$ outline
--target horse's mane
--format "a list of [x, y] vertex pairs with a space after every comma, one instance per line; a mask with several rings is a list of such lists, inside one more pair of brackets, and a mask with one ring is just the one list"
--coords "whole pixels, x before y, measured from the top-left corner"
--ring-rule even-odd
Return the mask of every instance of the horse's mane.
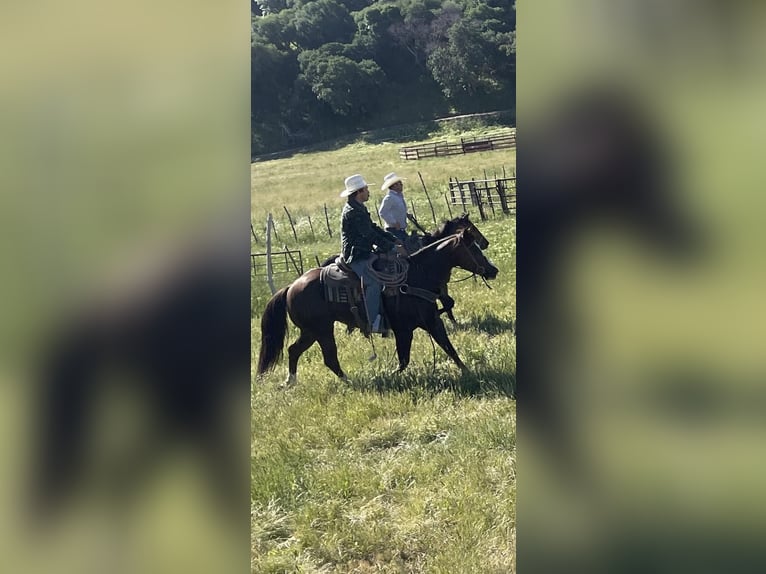
[[443, 220], [434, 232], [426, 235], [426, 240], [429, 245], [436, 241], [443, 239], [451, 235], [455, 234], [454, 228], [458, 226], [466, 217], [466, 215], [462, 215], [448, 220]]
[[446, 237], [446, 233], [448, 226], [453, 225], [455, 221], [454, 219], [452, 220], [443, 220], [432, 234], [431, 233], [432, 237], [437, 237], [441, 238]]
[[435, 251], [438, 247], [449, 240], [453, 239], [458, 237], [459, 233], [454, 233], [437, 239], [413, 253], [408, 256], [410, 260], [414, 257], [420, 258], [422, 257], [426, 257], [431, 255], [431, 251]]

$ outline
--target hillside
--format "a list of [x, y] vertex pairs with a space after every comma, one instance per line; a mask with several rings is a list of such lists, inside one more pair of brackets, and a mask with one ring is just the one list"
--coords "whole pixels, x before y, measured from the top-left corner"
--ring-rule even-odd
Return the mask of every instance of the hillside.
[[253, 155], [306, 145], [347, 133], [439, 117], [455, 113], [512, 109], [515, 95], [515, 4], [507, 0], [454, 1], [416, 0], [376, 1], [366, 0], [255, 0], [252, 5], [251, 50], [251, 137]]

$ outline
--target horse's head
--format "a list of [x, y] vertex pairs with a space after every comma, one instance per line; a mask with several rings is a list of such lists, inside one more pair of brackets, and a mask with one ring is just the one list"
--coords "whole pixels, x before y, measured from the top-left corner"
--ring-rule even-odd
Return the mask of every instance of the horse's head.
[[470, 219], [469, 215], [465, 212], [460, 218], [463, 224], [462, 230], [466, 233], [469, 238], [473, 240], [480, 250], [484, 250], [489, 246], [489, 242], [483, 234], [478, 229]]
[[485, 250], [489, 246], [489, 242], [483, 234], [479, 231], [471, 220], [468, 213], [464, 213], [459, 216], [445, 222], [434, 237], [438, 239], [466, 231], [481, 250]]
[[466, 229], [453, 236], [454, 240], [453, 254], [453, 258], [454, 265], [487, 279], [493, 279], [497, 277], [499, 270], [484, 254], [477, 244], [470, 232]]

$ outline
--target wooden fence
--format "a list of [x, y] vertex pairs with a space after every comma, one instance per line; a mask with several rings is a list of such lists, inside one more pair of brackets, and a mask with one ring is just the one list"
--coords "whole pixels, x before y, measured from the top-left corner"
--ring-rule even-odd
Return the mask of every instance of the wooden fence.
[[493, 179], [459, 181], [457, 178], [450, 178], [449, 185], [449, 197], [451, 205], [461, 205], [465, 212], [468, 206], [474, 206], [478, 208], [482, 220], [486, 220], [488, 210], [494, 215], [497, 208], [507, 215], [515, 213], [516, 209], [516, 177], [497, 177]]
[[516, 143], [516, 130], [509, 132], [505, 132], [470, 138], [461, 138], [459, 142], [449, 142], [445, 140], [412, 146], [404, 146], [399, 149], [400, 160], [415, 160], [432, 157], [438, 157], [508, 148], [515, 147]]

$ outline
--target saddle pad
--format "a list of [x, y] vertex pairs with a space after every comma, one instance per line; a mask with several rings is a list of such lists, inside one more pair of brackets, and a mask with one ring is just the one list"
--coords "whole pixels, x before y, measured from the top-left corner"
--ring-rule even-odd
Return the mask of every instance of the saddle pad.
[[325, 298], [328, 302], [349, 303], [358, 301], [361, 297], [358, 279], [351, 276], [342, 270], [334, 263], [321, 268], [320, 277], [320, 283], [324, 288]]

